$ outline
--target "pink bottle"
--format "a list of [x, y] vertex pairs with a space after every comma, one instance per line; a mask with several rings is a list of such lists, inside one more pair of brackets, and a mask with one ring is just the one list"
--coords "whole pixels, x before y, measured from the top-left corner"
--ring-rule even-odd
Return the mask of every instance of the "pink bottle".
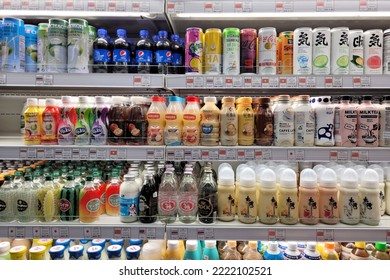
[[350, 147], [356, 146], [357, 138], [357, 109], [355, 105], [350, 103], [350, 96], [342, 96], [341, 103], [336, 106], [335, 111], [335, 146]]
[[378, 107], [371, 103], [372, 96], [363, 96], [362, 102], [358, 108], [357, 113], [358, 119], [357, 117], [358, 122], [357, 131], [357, 146], [362, 147], [378, 147], [379, 141], [379, 112]]

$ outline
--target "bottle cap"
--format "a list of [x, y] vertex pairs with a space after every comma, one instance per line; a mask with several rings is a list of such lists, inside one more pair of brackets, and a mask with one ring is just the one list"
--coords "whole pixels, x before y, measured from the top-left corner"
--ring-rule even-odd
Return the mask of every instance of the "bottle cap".
[[277, 252], [278, 250], [278, 243], [275, 241], [270, 241], [268, 244], [268, 250], [273, 252]]
[[181, 98], [177, 96], [169, 96], [169, 100], [168, 98], [169, 103], [172, 102], [181, 102]]
[[[17, 259], [21, 257], [22, 255], [26, 254], [27, 250], [27, 247], [23, 245], [19, 246], [12, 247], [9, 251], [11, 256], [11, 259]], [[14, 256], [15, 258], [12, 257]]]
[[110, 239], [110, 245], [119, 245], [123, 246], [124, 242], [124, 239]]
[[276, 176], [275, 172], [271, 169], [269, 168], [265, 168], [260, 174], [260, 180], [259, 182], [261, 187], [268, 188], [275, 188], [276, 186]]
[[361, 187], [369, 188], [371, 189], [375, 189], [379, 188], [379, 180], [378, 175], [376, 171], [372, 169], [367, 169], [362, 176], [361, 183]]
[[62, 95], [61, 100], [64, 105], [65, 103], [68, 104], [72, 104], [73, 102], [73, 98], [70, 96], [63, 96]]
[[105, 239], [93, 239], [91, 243], [92, 245], [93, 246], [98, 245], [102, 247], [103, 248], [105, 247], [106, 241]]
[[187, 240], [186, 245], [186, 250], [189, 251], [196, 251], [198, 246], [198, 241], [196, 240]]
[[297, 249], [297, 242], [288, 242], [288, 249], [292, 251], [296, 251]]
[[372, 96], [370, 95], [365, 95], [361, 98], [365, 101], [369, 101], [372, 100]]
[[204, 97], [204, 101], [205, 103], [208, 102], [216, 104], [217, 102], [217, 101], [216, 97], [212, 96], [207, 96], [209, 97]]
[[331, 169], [329, 168], [325, 168], [323, 172], [321, 173], [320, 182], [320, 186], [327, 188], [336, 188], [337, 186], [337, 176], [335, 172]]
[[222, 100], [222, 104], [227, 103], [235, 103], [235, 97], [223, 97]]
[[56, 106], [56, 100], [54, 99], [48, 98], [47, 100], [46, 98], [45, 105], [48, 106]]
[[64, 257], [64, 253], [66, 248], [64, 245], [55, 245], [49, 249], [50, 258], [53, 260], [60, 259]]
[[310, 188], [310, 189], [318, 187], [317, 186], [317, 175], [314, 170], [307, 168], [303, 170], [302, 169], [300, 176], [300, 186], [306, 188]]
[[62, 245], [66, 247], [69, 247], [71, 240], [69, 239], [56, 239], [55, 244], [56, 245]]
[[216, 246], [216, 241], [214, 240], [205, 240], [205, 247], [208, 248], [215, 248]]
[[117, 36], [120, 37], [126, 37], [126, 33], [127, 33], [125, 29], [117, 29]]
[[27, 98], [27, 106], [37, 106], [38, 104], [38, 99], [36, 98]]
[[132, 245], [126, 248], [126, 257], [128, 260], [137, 259], [139, 258], [141, 250], [141, 247], [137, 245]]
[[101, 253], [103, 249], [102, 247], [98, 245], [96, 245], [89, 247], [87, 250], [87, 255], [89, 260], [97, 260], [101, 258]]
[[231, 168], [227, 167], [223, 167], [218, 173], [218, 184], [221, 185], [234, 185], [234, 172]]
[[252, 168], [245, 168], [241, 173], [240, 182], [240, 186], [247, 187], [251, 187], [256, 186], [256, 175]]
[[281, 187], [286, 188], [295, 188], [297, 187], [297, 183], [296, 174], [291, 168], [287, 168], [283, 170], [280, 177], [280, 183]]
[[121, 96], [112, 96], [111, 99], [111, 104], [114, 105], [118, 105], [123, 103], [123, 97]]
[[168, 249], [175, 250], [177, 250], [179, 246], [178, 240], [168, 240], [168, 241], [167, 245]]
[[310, 101], [310, 96], [308, 95], [300, 95], [296, 98], [300, 101]]
[[176, 34], [172, 34], [171, 37], [171, 41], [179, 41], [179, 37], [180, 39], [179, 35]]
[[135, 180], [135, 176], [136, 177], [134, 173], [130, 174], [125, 174], [124, 176], [124, 180], [127, 181], [131, 181]]
[[195, 102], [200, 103], [200, 99], [198, 97], [194, 96], [188, 96], [187, 98], [186, 96], [186, 100], [187, 104], [189, 102]]
[[387, 249], [387, 244], [384, 242], [376, 242], [375, 244], [375, 248], [380, 251], [386, 251]]
[[279, 95], [278, 100], [279, 101], [290, 101], [290, 95]]
[[237, 102], [236, 100], [237, 105], [242, 104], [251, 104], [252, 102], [252, 98], [250, 97], [241, 97], [237, 99]]
[[240, 164], [236, 169], [236, 179], [239, 183], [240, 181], [241, 172], [246, 168], [249, 167], [247, 164]]
[[355, 247], [359, 248], [360, 249], [365, 249], [366, 245], [366, 243], [364, 242], [355, 242]]
[[353, 169], [352, 168], [348, 168], [343, 171], [343, 172], [340, 179], [340, 185], [341, 187], [350, 188], [358, 188], [358, 176], [357, 172]]
[[86, 96], [79, 96], [78, 99], [79, 103], [88, 103], [89, 102], [89, 98]]
[[4, 241], [6, 242], [1, 242], [0, 245], [0, 254], [1, 254], [5, 253], [9, 251], [11, 247], [10, 242]]
[[109, 246], [108, 246], [107, 250], [107, 254], [109, 258], [120, 258], [121, 256], [122, 246], [120, 245], [111, 245]]
[[316, 242], [307, 242], [307, 249], [310, 251], [315, 251], [316, 249]]
[[230, 247], [236, 247], [237, 246], [237, 242], [234, 240], [229, 240], [228, 242], [227, 240], [227, 245]]
[[102, 96], [96, 96], [95, 98], [95, 102], [100, 104], [104, 104], [107, 103], [106, 97]]
[[161, 38], [167, 38], [168, 36], [168, 32], [164, 30], [162, 30], [158, 32], [158, 36]]
[[97, 31], [98, 37], [106, 37], [107, 35], [107, 30], [105, 29], [98, 29]]
[[140, 239], [130, 239], [129, 244], [132, 245], [140, 245], [138, 246], [142, 245], [142, 240]]
[[335, 243], [333, 242], [325, 242], [324, 247], [328, 249], [334, 249], [335, 247]]
[[378, 176], [379, 183], [383, 183], [384, 181], [384, 171], [382, 167], [374, 167], [376, 168], [371, 168], [373, 169], [377, 172]]
[[257, 249], [258, 245], [258, 242], [256, 241], [249, 241], [248, 244], [249, 247], [253, 249]]
[[149, 31], [147, 30], [141, 30], [139, 31], [140, 37], [145, 38], [149, 36]]
[[218, 175], [219, 173], [219, 172], [222, 168], [227, 167], [231, 169], [232, 169], [232, 167], [229, 163], [223, 162], [225, 163], [221, 163], [218, 168]]
[[351, 100], [350, 96], [346, 95], [342, 95], [344, 96], [341, 96], [341, 100], [344, 101], [350, 101]]
[[38, 259], [39, 259], [39, 256], [41, 256], [45, 253], [47, 249], [46, 246], [34, 246], [29, 249], [29, 251], [31, 260]]

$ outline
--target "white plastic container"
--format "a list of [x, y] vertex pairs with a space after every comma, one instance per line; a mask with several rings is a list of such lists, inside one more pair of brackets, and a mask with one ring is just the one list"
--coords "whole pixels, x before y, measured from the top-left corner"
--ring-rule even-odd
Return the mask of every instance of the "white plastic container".
[[381, 216], [380, 209], [380, 203], [379, 192], [380, 194], [379, 185], [379, 180], [378, 175], [376, 171], [372, 169], [367, 169], [364, 173], [362, 178], [360, 187], [359, 192], [359, 200], [361, 211], [361, 217], [360, 221], [365, 224], [370, 225], [378, 225], [380, 221]]
[[274, 146], [287, 146], [289, 147], [294, 146], [294, 113], [290, 100], [290, 95], [279, 95], [278, 102], [275, 108], [274, 113]]
[[380, 194], [379, 192], [380, 204], [381, 216], [383, 216], [385, 214], [386, 210], [386, 205], [385, 190], [384, 171], [382, 167], [369, 167], [372, 168], [377, 172], [379, 181], [379, 186]]
[[319, 223], [319, 192], [317, 182], [317, 175], [314, 170], [307, 168], [302, 170], [300, 175], [299, 194], [299, 200], [298, 204], [299, 208], [299, 215], [300, 223], [305, 224], [311, 225]]
[[315, 116], [314, 111], [310, 103], [310, 96], [306, 95], [298, 95], [298, 101], [297, 105], [294, 109], [295, 133], [295, 146], [314, 146], [315, 122]]
[[234, 221], [236, 212], [235, 202], [235, 198], [236, 188], [234, 182], [234, 172], [230, 167], [226, 166], [219, 169], [218, 176], [218, 182], [217, 186], [218, 196], [218, 219], [222, 221]]
[[358, 187], [358, 175], [356, 171], [350, 168], [346, 168], [340, 178], [339, 199], [339, 205], [340, 209], [339, 213], [341, 222], [347, 224], [358, 224], [360, 220], [359, 190]]
[[320, 222], [327, 224], [337, 224], [339, 220], [339, 206], [338, 199], [337, 180], [337, 176], [335, 172], [330, 168], [326, 168], [322, 173], [320, 178], [319, 187], [320, 198], [319, 199], [319, 208]]
[[349, 41], [348, 37], [349, 33], [349, 27], [338, 27], [331, 30], [331, 39], [332, 43], [331, 52], [331, 74], [338, 75], [345, 75], [349, 74]]
[[247, 168], [242, 171], [240, 180], [240, 184], [237, 197], [238, 203], [238, 207], [237, 211], [239, 221], [245, 223], [252, 223], [256, 222], [257, 216], [257, 211], [256, 188], [256, 174], [251, 168]]
[[361, 29], [354, 29], [349, 31], [349, 37], [348, 35], [349, 43], [349, 73], [352, 75], [363, 75], [364, 71], [364, 59], [363, 36], [363, 30]]
[[330, 97], [323, 97], [318, 99], [318, 104], [315, 108], [316, 127], [315, 138], [315, 146], [335, 146], [334, 127], [334, 113], [335, 109], [333, 103], [332, 105], [330, 101]]
[[331, 40], [331, 32], [330, 28], [326, 27], [321, 27], [313, 29], [313, 75], [328, 75], [330, 74]]
[[139, 187], [135, 179], [135, 174], [124, 174], [124, 180], [120, 186], [120, 222], [133, 222], [137, 221], [138, 212], [138, 208], [139, 200], [138, 202], [139, 192]]
[[312, 74], [313, 40], [313, 32], [311, 28], [307, 27], [301, 27], [303, 28], [298, 28], [294, 30], [293, 48], [293, 75], [308, 75]]
[[278, 218], [277, 192], [276, 180], [276, 176], [275, 172], [270, 169], [266, 169], [261, 172], [260, 177], [259, 183], [260, 187], [259, 187], [258, 210], [258, 215], [260, 223], [269, 224], [274, 224], [277, 222]]
[[297, 242], [288, 242], [288, 245], [287, 250], [285, 250], [283, 254], [284, 260], [300, 260], [302, 259], [302, 255], [300, 251], [297, 248]]
[[383, 72], [383, 31], [380, 29], [374, 29], [372, 30], [368, 30], [364, 32], [364, 37], [363, 41], [364, 45], [364, 75], [381, 75]]
[[372, 98], [370, 95], [364, 95], [362, 101], [357, 110], [357, 125], [358, 123], [357, 132], [357, 146], [362, 147], [378, 147], [379, 137], [379, 110], [377, 106], [371, 102]]

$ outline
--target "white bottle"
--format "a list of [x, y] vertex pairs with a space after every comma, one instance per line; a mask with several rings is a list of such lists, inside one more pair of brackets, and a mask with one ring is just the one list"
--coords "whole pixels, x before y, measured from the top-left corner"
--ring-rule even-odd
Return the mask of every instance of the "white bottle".
[[347, 224], [358, 224], [360, 220], [359, 190], [358, 187], [358, 175], [356, 171], [350, 168], [346, 168], [340, 178], [339, 198], [339, 203], [340, 209], [339, 213], [341, 222]]
[[259, 221], [265, 224], [274, 224], [277, 222], [278, 218], [277, 190], [276, 181], [276, 175], [274, 171], [270, 169], [266, 169], [261, 172], [260, 180], [259, 185], [258, 211]]
[[334, 127], [334, 105], [330, 101], [330, 97], [324, 97], [318, 99], [318, 104], [315, 109], [316, 128], [315, 131], [315, 146], [335, 146]]
[[330, 75], [331, 40], [331, 31], [329, 27], [321, 27], [313, 29], [313, 75]]
[[386, 210], [386, 214], [390, 215], [390, 168], [387, 168], [386, 171], [386, 175], [385, 192], [385, 199], [386, 207], [385, 205]]
[[287, 250], [285, 250], [283, 254], [284, 260], [300, 260], [302, 259], [302, 255], [300, 251], [297, 248], [297, 242], [288, 242], [288, 245]]
[[120, 218], [121, 222], [133, 222], [137, 221], [138, 211], [139, 186], [135, 180], [135, 174], [126, 174], [122, 183], [120, 187]]
[[303, 253], [302, 260], [321, 260], [321, 258], [320, 254], [316, 248], [316, 243], [314, 242], [309, 242], [308, 241], [307, 246]]
[[278, 102], [275, 108], [274, 113], [274, 146], [294, 146], [294, 112], [291, 104], [289, 95], [279, 95]]
[[236, 212], [235, 202], [236, 204], [235, 198], [236, 188], [234, 182], [234, 172], [231, 167], [223, 167], [219, 169], [218, 176], [217, 190], [218, 192], [218, 219], [222, 221], [234, 221]]
[[390, 95], [387, 95], [383, 97], [382, 103], [379, 107], [378, 105], [379, 111], [380, 120], [379, 141], [379, 146], [384, 147], [389, 147], [390, 145]]
[[295, 116], [294, 118], [295, 122], [295, 146], [314, 146], [315, 119], [314, 111], [310, 103], [310, 95], [300, 95], [298, 98], [298, 102], [296, 107], [294, 108]]
[[[380, 191], [379, 195], [380, 199], [380, 205], [381, 215], [382, 217], [385, 213], [386, 211], [386, 206], [385, 189], [384, 174], [384, 170], [380, 167], [374, 167], [373, 169], [377, 172], [379, 181], [379, 187]], [[372, 168], [371, 166], [370, 168]]]
[[256, 174], [251, 168], [247, 168], [242, 171], [241, 176], [237, 199], [238, 199], [238, 213], [237, 211], [239, 221], [245, 223], [252, 223], [256, 222], [257, 216], [257, 210], [256, 189], [257, 191], [256, 182]]
[[372, 169], [367, 169], [364, 173], [361, 181], [361, 185], [359, 191], [359, 200], [361, 212], [361, 217], [360, 221], [365, 224], [370, 225], [379, 225], [381, 215], [380, 210], [380, 203], [379, 192], [380, 194], [379, 185], [379, 180], [378, 175], [376, 171]]
[[294, 30], [293, 49], [293, 75], [312, 75], [313, 45], [313, 32], [311, 28], [307, 27], [302, 27]]
[[280, 183], [278, 203], [279, 216], [281, 224], [294, 224], [298, 223], [298, 194], [296, 173], [290, 168], [285, 168], [280, 177]]

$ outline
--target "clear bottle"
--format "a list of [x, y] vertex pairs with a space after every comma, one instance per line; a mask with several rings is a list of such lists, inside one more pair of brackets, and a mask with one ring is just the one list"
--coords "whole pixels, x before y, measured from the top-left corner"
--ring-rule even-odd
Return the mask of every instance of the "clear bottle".
[[274, 126], [274, 115], [270, 106], [271, 101], [269, 97], [263, 97], [259, 98], [254, 98], [253, 102], [254, 108], [254, 114], [255, 144], [261, 146], [272, 146], [273, 142]]
[[120, 186], [120, 200], [119, 198], [120, 206], [120, 218], [121, 222], [133, 222], [137, 221], [138, 217], [139, 201], [139, 187], [135, 179], [135, 175], [131, 174], [124, 175], [124, 180]]
[[108, 129], [108, 113], [109, 111], [108, 98], [101, 96], [97, 96], [95, 100], [96, 100], [96, 104], [93, 110], [93, 124], [91, 128], [91, 145], [107, 145]]
[[256, 188], [257, 190], [256, 181], [256, 176], [254, 171], [250, 168], [247, 168], [242, 171], [241, 175], [240, 184], [238, 190], [237, 198], [238, 202], [238, 213], [237, 211], [239, 221], [245, 223], [252, 223], [256, 222], [257, 218], [257, 209]]
[[34, 186], [31, 175], [26, 175], [24, 179], [25, 181], [21, 188], [17, 189], [15, 194], [16, 208], [16, 219], [20, 222], [32, 222], [36, 220], [38, 214], [37, 210], [38, 210], [37, 200], [38, 202], [37, 194], [37, 190]]
[[220, 137], [221, 145], [226, 146], [233, 146], [237, 145], [238, 141], [238, 120], [237, 111], [235, 107], [235, 97], [222, 97], [222, 108], [220, 114]]
[[314, 111], [310, 103], [310, 95], [299, 95], [298, 98], [297, 105], [294, 109], [295, 114], [294, 118], [295, 122], [295, 146], [314, 146], [315, 119]]
[[259, 222], [266, 224], [275, 224], [278, 220], [278, 206], [277, 195], [276, 176], [275, 172], [271, 169], [265, 169], [260, 175], [259, 189], [258, 210]]
[[341, 211], [340, 212], [340, 221], [345, 224], [358, 224], [360, 221], [360, 211], [359, 198], [358, 179], [358, 175], [356, 171], [351, 168], [346, 168], [341, 176], [339, 191], [339, 196], [338, 198]]
[[205, 105], [201, 109], [201, 120], [200, 125], [201, 127], [200, 144], [204, 146], [215, 146], [219, 144], [220, 126], [220, 110], [216, 105], [217, 101], [216, 97], [205, 97], [204, 100]]
[[159, 187], [158, 194], [158, 213], [160, 221], [166, 223], [171, 223], [175, 222], [178, 210], [178, 185], [171, 171], [166, 171], [164, 178]]
[[119, 216], [120, 212], [120, 187], [122, 182], [118, 173], [118, 172], [113, 171], [111, 175], [111, 180], [109, 184], [107, 184], [106, 189], [105, 201], [106, 211], [107, 215], [114, 216]]
[[322, 173], [320, 178], [319, 187], [319, 215], [321, 223], [330, 224], [337, 224], [339, 221], [339, 207], [338, 197], [337, 180], [337, 176], [335, 172], [330, 168], [326, 168]]
[[218, 219], [222, 221], [234, 221], [236, 212], [235, 206], [236, 202], [235, 198], [236, 188], [234, 182], [234, 172], [231, 167], [224, 167], [219, 170], [218, 175], [218, 184], [217, 188], [218, 196]]
[[198, 97], [194, 96], [187, 96], [186, 99], [187, 104], [183, 112], [183, 134], [182, 139], [183, 145], [188, 146], [195, 146], [199, 145], [200, 135], [200, 104], [199, 106], [200, 101]]
[[242, 258], [241, 254], [238, 252], [236, 246], [237, 246], [237, 242], [232, 240], [228, 240], [230, 241], [227, 241], [227, 247], [221, 257], [222, 260], [241, 260]]
[[352, 147], [356, 146], [357, 138], [357, 115], [356, 106], [350, 103], [351, 97], [349, 96], [342, 96], [341, 102], [335, 109], [335, 125], [334, 129], [335, 133], [335, 145], [345, 147]]
[[11, 256], [9, 250], [10, 252], [11, 246], [10, 242], [4, 241], [5, 242], [0, 242], [0, 260], [11, 260]]
[[375, 249], [371, 254], [371, 258], [375, 260], [390, 260], [390, 257], [388, 253], [387, 252], [387, 246], [385, 242], [376, 242], [375, 245]]
[[282, 171], [280, 178], [280, 183], [278, 203], [278, 207], [280, 222], [283, 224], [296, 224], [298, 221], [298, 194], [296, 173], [290, 168], [287, 168]]
[[89, 175], [86, 178], [86, 183], [80, 191], [79, 200], [79, 214], [80, 222], [87, 223], [96, 222], [99, 218], [100, 212], [100, 191], [96, 187], [93, 181], [93, 177]]
[[263, 258], [259, 252], [258, 251], [258, 242], [256, 241], [248, 241], [249, 249], [243, 256], [243, 260], [263, 260]]
[[73, 221], [79, 219], [79, 193], [81, 186], [74, 181], [74, 174], [67, 174], [67, 182], [61, 190], [60, 194], [59, 211], [60, 221]]
[[372, 104], [372, 96], [367, 95], [363, 97], [362, 101], [357, 110], [357, 147], [378, 147], [379, 139], [379, 111], [377, 105]]
[[198, 209], [198, 186], [195, 178], [192, 172], [188, 170], [189, 171], [185, 171], [178, 190], [178, 211], [179, 221], [183, 223], [194, 223], [196, 220]]
[[355, 248], [353, 249], [352, 250], [350, 254], [350, 260], [367, 260], [371, 259], [371, 257], [370, 255], [365, 248], [366, 248], [366, 243], [364, 242], [355, 242]]
[[317, 249], [316, 248], [316, 243], [314, 242], [309, 242], [308, 241], [307, 246], [303, 253], [302, 260], [321, 260], [321, 256]]
[[91, 128], [93, 121], [92, 106], [89, 102], [89, 98], [86, 96], [79, 96], [78, 100], [79, 104], [76, 108], [77, 116], [77, 121], [75, 127], [75, 144], [78, 145], [89, 145], [90, 143], [91, 132]]
[[65, 260], [65, 250], [66, 250], [65, 246], [61, 245], [55, 245], [49, 249], [50, 260]]
[[148, 129], [147, 114], [148, 109], [146, 105], [146, 101], [144, 97], [138, 96], [133, 96], [129, 99], [131, 104], [127, 111], [125, 118], [126, 126], [125, 139], [126, 137], [126, 144], [133, 145], [145, 145], [147, 142], [147, 133]]
[[302, 255], [300, 251], [298, 250], [297, 246], [297, 242], [288, 242], [288, 246], [286, 250], [284, 251], [283, 256], [285, 260], [300, 260], [302, 259]]
[[121, 96], [113, 96], [111, 99], [111, 106], [109, 110], [108, 117], [109, 126], [108, 129], [108, 143], [111, 145], [121, 145], [125, 144], [125, 132], [126, 128], [125, 119], [125, 111], [124, 98]]
[[204, 260], [220, 260], [218, 250], [216, 247], [216, 241], [214, 240], [205, 240], [205, 248], [203, 249], [202, 258]]
[[[52, 222], [56, 220], [56, 216], [55, 218], [57, 204], [56, 197], [55, 192], [56, 194], [56, 189], [53, 180], [53, 176], [50, 174], [45, 174], [45, 181], [42, 188], [38, 189], [38, 217], [39, 221], [44, 222]], [[59, 191], [58, 193], [58, 199], [59, 197]]]
[[200, 182], [199, 188], [198, 199], [198, 210], [199, 222], [205, 224], [215, 224], [218, 210], [218, 201], [217, 188], [216, 183], [214, 179], [211, 167], [207, 166], [204, 168], [204, 172]]
[[180, 98], [175, 96], [169, 96], [169, 104], [166, 110], [165, 117], [164, 140], [166, 145], [170, 146], [174, 146], [181, 145], [182, 140], [183, 128], [183, 110], [180, 104]]
[[158, 188], [154, 181], [153, 174], [149, 173], [146, 173], [144, 179], [144, 183], [142, 188], [140, 192], [139, 201], [139, 221], [142, 223], [153, 223], [157, 220], [158, 210]]
[[254, 113], [252, 107], [252, 97], [241, 97], [237, 99], [237, 104], [238, 126], [238, 145], [245, 146], [250, 146], [254, 144], [254, 125], [255, 127], [254, 119]]
[[294, 118], [294, 111], [292, 107], [289, 95], [280, 95], [276, 106], [274, 110], [274, 146], [294, 146], [294, 133], [295, 129]]
[[301, 171], [300, 177], [299, 196], [298, 204], [299, 208], [299, 219], [302, 224], [306, 224], [311, 225], [317, 224], [319, 221], [319, 192], [317, 182], [317, 175], [314, 170], [310, 169], [305, 169]]
[[371, 225], [379, 225], [381, 215], [380, 210], [380, 203], [379, 192], [380, 194], [379, 186], [378, 175], [376, 171], [372, 169], [367, 169], [362, 176], [361, 182], [359, 190], [360, 217], [360, 221], [364, 224]]

